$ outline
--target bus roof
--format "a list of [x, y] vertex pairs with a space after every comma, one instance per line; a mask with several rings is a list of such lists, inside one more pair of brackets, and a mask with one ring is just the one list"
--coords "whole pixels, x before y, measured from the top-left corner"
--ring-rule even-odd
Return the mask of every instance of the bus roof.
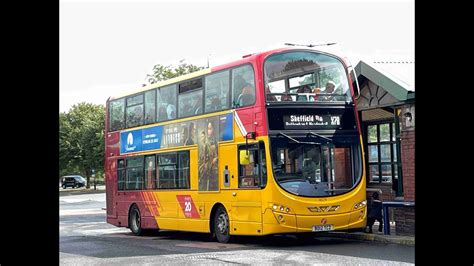
[[119, 95], [113, 96], [110, 97], [109, 100], [117, 99], [120, 98], [138, 93], [160, 87], [179, 82], [185, 80], [192, 79], [192, 78], [211, 73], [211, 68], [207, 68], [198, 71], [173, 78], [144, 86], [139, 89], [131, 90], [128, 92]]
[[[149, 90], [180, 82], [181, 81], [187, 80], [214, 72], [251, 62], [257, 58], [265, 57], [271, 54], [285, 51], [296, 50], [309, 50], [337, 55], [324, 49], [319, 49], [311, 48], [303, 46], [296, 46], [288, 47], [280, 48], [262, 52], [254, 53], [248, 55], [244, 55], [242, 59], [233, 61], [228, 63], [209, 68], [204, 69], [177, 77], [163, 81], [158, 82], [153, 84], [149, 84], [138, 89], [132, 89], [127, 92], [117, 95], [109, 97], [108, 100], [112, 100], [117, 99]], [[347, 59], [340, 57], [344, 61], [347, 65]]]

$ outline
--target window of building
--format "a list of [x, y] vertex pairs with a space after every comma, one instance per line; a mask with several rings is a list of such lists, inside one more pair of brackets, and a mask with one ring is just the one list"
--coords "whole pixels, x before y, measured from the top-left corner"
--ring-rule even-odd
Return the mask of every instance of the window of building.
[[394, 179], [398, 178], [398, 169], [397, 147], [394, 123], [390, 122], [391, 123], [386, 123], [372, 124], [367, 126], [368, 159], [369, 179], [370, 182], [379, 183], [391, 183]]
[[143, 98], [143, 94], [138, 94], [140, 95], [129, 97], [127, 98], [126, 119], [126, 127], [129, 128], [142, 125], [144, 124], [144, 115]]
[[230, 76], [229, 71], [223, 71], [218, 73], [209, 75], [205, 77], [205, 111], [206, 113], [218, 111], [230, 108], [229, 107], [229, 78]]
[[109, 102], [109, 117], [110, 131], [113, 131], [123, 129], [125, 126], [125, 116], [124, 118], [125, 110], [125, 99], [123, 98], [121, 99], [120, 99]]
[[171, 85], [169, 86], [163, 87], [157, 90], [157, 117], [157, 122], [165, 121], [176, 118], [176, 96], [177, 94], [176, 89], [176, 85]]
[[119, 159], [117, 162], [117, 174], [118, 186], [118, 190], [124, 190], [125, 184], [125, 166], [125, 162], [123, 159]]
[[126, 159], [126, 185], [125, 189], [128, 190], [139, 190], [143, 189], [144, 169], [144, 160], [143, 156], [139, 156], [137, 157], [131, 157]]
[[232, 69], [232, 88], [233, 108], [240, 107], [248, 106], [254, 104], [256, 99], [255, 96], [255, 89], [254, 74], [253, 69], [251, 65], [245, 65], [237, 68]]
[[184, 152], [161, 154], [157, 155], [157, 159], [158, 173], [159, 178], [158, 181], [160, 189], [185, 189], [190, 188], [190, 182], [189, 155], [189, 151], [182, 151]]
[[153, 90], [145, 93], [145, 124], [155, 123], [156, 119], [156, 92], [157, 91]]

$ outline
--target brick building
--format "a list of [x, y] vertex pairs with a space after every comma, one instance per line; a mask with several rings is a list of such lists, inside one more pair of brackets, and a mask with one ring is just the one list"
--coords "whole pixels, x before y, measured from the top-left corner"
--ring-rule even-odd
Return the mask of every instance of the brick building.
[[[382, 191], [382, 201], [415, 201], [415, 92], [413, 78], [414, 62], [375, 62], [371, 63], [360, 61], [355, 68], [358, 78], [361, 94], [357, 102], [357, 106], [362, 124], [366, 167], [368, 197], [374, 191]], [[397, 208], [390, 211], [390, 220], [395, 222], [397, 235], [414, 235], [415, 214], [413, 208]], [[404, 72], [410, 75], [400, 75]]]

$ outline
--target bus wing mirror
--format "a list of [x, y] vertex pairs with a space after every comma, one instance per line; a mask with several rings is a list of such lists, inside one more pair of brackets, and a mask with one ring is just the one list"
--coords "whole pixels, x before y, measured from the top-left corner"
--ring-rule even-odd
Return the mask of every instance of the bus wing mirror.
[[251, 153], [247, 150], [240, 150], [239, 153], [239, 161], [240, 165], [249, 165], [251, 162]]
[[348, 69], [348, 71], [351, 77], [352, 82], [354, 86], [353, 85], [354, 92], [354, 98], [355, 100], [359, 99], [360, 95], [360, 88], [358, 82], [357, 75], [354, 67], [350, 66]]

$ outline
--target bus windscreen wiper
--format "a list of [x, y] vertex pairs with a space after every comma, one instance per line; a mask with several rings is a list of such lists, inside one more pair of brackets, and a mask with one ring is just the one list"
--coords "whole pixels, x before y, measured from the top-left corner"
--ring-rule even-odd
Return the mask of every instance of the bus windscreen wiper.
[[278, 136], [280, 135], [286, 138], [299, 144], [306, 144], [317, 145], [321, 145], [321, 143], [311, 142], [306, 142], [297, 140], [281, 132], [280, 133], [279, 131]]
[[309, 136], [313, 136], [318, 137], [324, 139], [329, 142], [333, 142], [333, 140], [329, 138], [323, 136], [319, 134], [313, 132], [309, 132], [307, 135], [307, 137]]

